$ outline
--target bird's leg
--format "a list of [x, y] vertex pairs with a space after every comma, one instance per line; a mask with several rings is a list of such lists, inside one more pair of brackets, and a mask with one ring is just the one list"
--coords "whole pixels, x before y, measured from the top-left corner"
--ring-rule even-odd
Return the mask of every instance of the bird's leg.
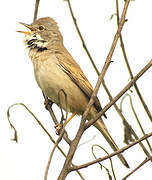
[[76, 113], [72, 113], [72, 115], [67, 119], [66, 120], [63, 125], [60, 123], [55, 125], [56, 130], [56, 134], [58, 134], [59, 135], [61, 131], [61, 129], [65, 128], [65, 127], [67, 124], [77, 113], [75, 112]]
[[44, 99], [44, 104], [46, 109], [48, 110], [48, 105], [51, 107], [53, 103], [43, 92], [42, 90], [42, 92]]
[[73, 114], [64, 122], [65, 127], [66, 125], [76, 114], [76, 111], [75, 113], [71, 113]]

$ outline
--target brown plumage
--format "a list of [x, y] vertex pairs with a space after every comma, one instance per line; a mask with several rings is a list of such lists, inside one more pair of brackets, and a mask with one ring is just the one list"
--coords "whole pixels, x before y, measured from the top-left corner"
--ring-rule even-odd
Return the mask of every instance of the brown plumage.
[[[77, 113], [75, 114], [82, 115], [85, 110], [91, 96], [93, 92], [93, 88], [85, 76], [83, 72], [79, 66], [70, 54], [66, 49], [63, 44], [63, 39], [61, 33], [60, 33], [56, 22], [52, 18], [46, 17], [47, 18], [42, 18], [29, 25], [23, 23], [22, 24], [31, 30], [27, 32], [20, 31], [18, 32], [23, 32], [25, 35], [24, 41], [30, 50], [29, 55], [33, 63], [36, 81], [46, 96], [48, 96], [54, 103], [58, 104], [58, 94], [59, 90], [63, 89], [67, 96], [68, 107], [67, 108], [68, 112]], [[116, 144], [110, 135], [101, 117], [94, 125], [102, 134], [110, 145], [114, 151], [119, 150]], [[101, 106], [97, 97], [94, 103], [87, 118], [89, 120], [95, 116], [97, 112], [101, 110]], [[61, 108], [66, 109], [65, 97], [61, 94]], [[127, 167], [129, 167], [125, 159], [121, 153], [118, 156], [122, 163]]]

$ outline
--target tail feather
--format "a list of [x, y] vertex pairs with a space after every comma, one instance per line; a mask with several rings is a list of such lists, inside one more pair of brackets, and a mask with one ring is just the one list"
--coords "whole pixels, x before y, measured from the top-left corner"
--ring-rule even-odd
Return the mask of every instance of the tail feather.
[[[97, 121], [94, 125], [102, 134], [105, 138], [113, 150], [115, 151], [119, 150], [118, 146], [116, 144], [109, 133], [102, 119], [101, 119]], [[127, 162], [122, 154], [118, 154], [118, 157], [123, 164], [128, 168], [129, 168], [129, 166]]]

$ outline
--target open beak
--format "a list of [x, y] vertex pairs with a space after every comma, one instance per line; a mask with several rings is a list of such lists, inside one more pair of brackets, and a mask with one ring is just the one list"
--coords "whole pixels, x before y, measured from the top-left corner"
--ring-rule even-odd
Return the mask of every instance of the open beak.
[[36, 30], [31, 26], [31, 25], [20, 22], [18, 23], [26, 27], [30, 30], [32, 31], [17, 31], [15, 32], [23, 33], [27, 35], [29, 35], [33, 33], [31, 32]]

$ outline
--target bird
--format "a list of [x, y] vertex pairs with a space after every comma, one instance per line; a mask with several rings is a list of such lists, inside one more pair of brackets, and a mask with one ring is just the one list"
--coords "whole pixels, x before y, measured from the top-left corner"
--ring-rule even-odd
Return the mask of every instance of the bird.
[[[33, 64], [35, 77], [38, 85], [46, 96], [55, 104], [59, 105], [58, 99], [58, 94], [61, 89], [65, 92], [67, 99], [67, 103], [65, 100], [65, 96], [62, 92], [60, 95], [60, 107], [69, 112], [72, 113], [70, 119], [76, 115], [83, 115], [86, 108], [93, 92], [93, 88], [81, 69], [74, 59], [65, 47], [63, 43], [63, 38], [59, 30], [57, 23], [53, 18], [48, 17], [44, 17], [34, 21], [33, 23], [29, 24], [23, 23], [19, 23], [28, 28], [28, 31], [16, 31], [24, 34], [24, 42], [29, 50], [29, 56]], [[101, 117], [93, 124], [101, 133], [114, 151], [120, 150], [111, 136], [104, 122]], [[96, 97], [87, 118], [88, 121], [94, 117], [102, 109], [98, 98]], [[130, 167], [122, 154], [118, 154], [118, 157], [123, 164], [128, 168]]]

